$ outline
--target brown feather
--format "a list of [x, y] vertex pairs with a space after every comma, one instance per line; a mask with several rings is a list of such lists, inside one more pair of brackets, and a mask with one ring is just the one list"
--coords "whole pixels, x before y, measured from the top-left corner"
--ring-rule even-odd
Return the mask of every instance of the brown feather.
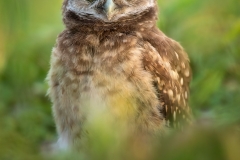
[[[53, 103], [53, 112], [59, 136], [59, 147], [71, 146], [84, 135], [87, 131], [84, 124], [96, 118], [96, 113], [100, 113], [101, 120], [109, 116], [113, 118], [111, 128], [121, 130], [114, 126], [126, 126], [127, 130], [139, 133], [147, 133], [153, 134], [157, 132], [166, 132], [166, 126], [174, 126], [178, 127], [181, 120], [187, 121], [191, 116], [191, 112], [188, 106], [189, 90], [189, 85], [191, 78], [191, 74], [188, 57], [180, 44], [164, 35], [156, 26], [157, 14], [157, 6], [155, 0], [139, 0], [129, 1], [115, 0], [117, 8], [113, 11], [112, 15], [119, 18], [112, 21], [106, 18], [105, 12], [101, 11], [101, 7], [93, 7], [85, 1], [69, 0], [65, 0], [63, 4], [63, 21], [66, 27], [64, 31], [58, 36], [56, 44], [52, 52], [51, 63], [51, 67], [48, 75], [49, 89], [49, 94]], [[131, 5], [122, 5], [125, 3], [131, 3]], [[104, 126], [110, 122], [105, 121]], [[90, 14], [89, 10], [96, 14]], [[70, 7], [76, 7], [75, 10]], [[72, 6], [71, 3], [76, 3]]]
[[[171, 126], [177, 126], [180, 121], [184, 121], [189, 123], [191, 118], [191, 111], [188, 105], [189, 91], [189, 85], [191, 78], [191, 72], [189, 64], [189, 60], [187, 55], [179, 43], [167, 37], [160, 31], [156, 28], [155, 28], [148, 32], [143, 32], [143, 38], [151, 44], [155, 48], [158, 53], [154, 52], [161, 57], [153, 59], [157, 55], [152, 55], [146, 54], [143, 60], [144, 65], [146, 69], [150, 71], [154, 76], [153, 77], [157, 92], [159, 93], [159, 99], [163, 104], [163, 108], [164, 106], [163, 112], [166, 117], [167, 123], [169, 120]], [[152, 70], [148, 69], [152, 67]]]

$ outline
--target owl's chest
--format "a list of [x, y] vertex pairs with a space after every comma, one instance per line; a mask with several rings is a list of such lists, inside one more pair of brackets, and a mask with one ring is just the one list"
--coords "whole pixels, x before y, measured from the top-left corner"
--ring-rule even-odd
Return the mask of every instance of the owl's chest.
[[[86, 47], [80, 54], [75, 54], [70, 58], [68, 63], [71, 64], [69, 69], [70, 73], [74, 76], [76, 86], [75, 90], [68, 91], [78, 93], [74, 96], [77, 96], [75, 104], [86, 112], [88, 112], [87, 114], [96, 117], [95, 113], [107, 113], [104, 111], [109, 111], [115, 115], [125, 118], [125, 116], [136, 113], [137, 108], [138, 104], [139, 90], [134, 82], [134, 79], [138, 79], [141, 80], [141, 76], [143, 71], [141, 59], [142, 55], [141, 48], [132, 47], [125, 50], [121, 48], [110, 49], [102, 50], [101, 48], [97, 49], [97, 48]], [[94, 53], [93, 51], [98, 51]]]

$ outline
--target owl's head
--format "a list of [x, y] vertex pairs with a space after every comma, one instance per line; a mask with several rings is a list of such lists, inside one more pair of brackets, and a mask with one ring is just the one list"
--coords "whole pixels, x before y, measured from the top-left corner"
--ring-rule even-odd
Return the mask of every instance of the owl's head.
[[82, 25], [87, 24], [103, 26], [107, 26], [116, 24], [127, 25], [135, 25], [144, 21], [154, 21], [154, 24], [157, 17], [157, 9], [156, 0], [65, 0], [63, 4], [63, 13], [64, 19], [63, 17], [64, 22], [67, 26], [80, 24]]

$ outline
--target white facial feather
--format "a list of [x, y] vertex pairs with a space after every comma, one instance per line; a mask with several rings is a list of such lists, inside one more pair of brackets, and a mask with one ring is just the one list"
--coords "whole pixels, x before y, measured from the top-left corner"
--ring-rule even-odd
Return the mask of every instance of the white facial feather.
[[114, 22], [118, 21], [118, 19], [125, 17], [129, 17], [133, 15], [138, 15], [142, 12], [147, 10], [147, 9], [155, 6], [155, 0], [151, 0], [144, 2], [144, 5], [138, 5], [138, 7], [134, 7], [133, 5], [129, 4], [128, 5], [124, 7], [124, 11], [123, 13], [119, 13], [119, 12], [117, 9], [113, 11], [113, 17], [112, 15], [110, 19], [106, 18], [106, 15], [98, 13], [96, 10], [96, 6], [100, 3], [101, 3], [101, 0], [98, 0], [92, 4], [90, 4], [87, 2], [86, 2], [83, 0], [82, 1], [81, 3], [74, 0], [70, 0], [68, 1], [67, 10], [74, 12], [78, 15], [82, 15], [82, 17], [85, 17], [85, 15], [91, 16], [94, 18], [102, 20], [106, 22]]

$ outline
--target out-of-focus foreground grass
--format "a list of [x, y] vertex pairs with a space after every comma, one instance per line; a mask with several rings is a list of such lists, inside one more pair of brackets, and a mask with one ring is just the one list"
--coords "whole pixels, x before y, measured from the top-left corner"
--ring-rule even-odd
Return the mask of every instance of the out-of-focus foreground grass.
[[[180, 160], [192, 159], [201, 160], [240, 160], [240, 8], [240, 0], [221, 1], [215, 0], [203, 0], [199, 1], [183, 0], [159, 0], [160, 12], [159, 26], [167, 35], [180, 42], [189, 54], [193, 71], [193, 80], [191, 86], [191, 106], [196, 119], [195, 125], [182, 132], [173, 133], [155, 144], [151, 152], [144, 156], [144, 151], [149, 150], [147, 145], [135, 147], [127, 146], [114, 150], [115, 141], [108, 137], [110, 133], [98, 126], [94, 135], [95, 139], [90, 154], [73, 155], [63, 154], [51, 157], [55, 159], [135, 159], [146, 159]], [[0, 160], [23, 160], [44, 159], [40, 151], [44, 150], [44, 143], [56, 140], [55, 128], [51, 114], [51, 105], [49, 99], [45, 96], [48, 85], [44, 82], [49, 66], [50, 53], [56, 38], [63, 28], [61, 20], [61, 0], [44, 0], [40, 1], [24, 0], [0, 0], [0, 7]]]

